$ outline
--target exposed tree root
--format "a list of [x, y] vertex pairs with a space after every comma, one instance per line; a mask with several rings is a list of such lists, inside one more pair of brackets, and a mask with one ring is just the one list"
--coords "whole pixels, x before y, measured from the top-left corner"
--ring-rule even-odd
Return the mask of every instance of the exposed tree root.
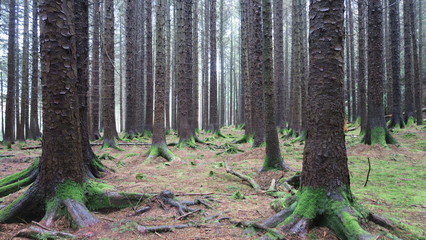
[[23, 188], [33, 183], [36, 178], [38, 173], [38, 169], [39, 159], [37, 158], [32, 164], [29, 168], [8, 176], [0, 180], [0, 197], [6, 196]]
[[8, 154], [9, 155], [0, 155], [0, 158], [8, 158], [13, 157], [16, 155], [12, 155]]
[[213, 134], [214, 137], [217, 138], [228, 138], [226, 135], [222, 134], [222, 133], [219, 129], [217, 132], [216, 130]]
[[224, 166], [226, 170], [226, 172], [238, 177], [243, 180], [247, 182], [252, 186], [254, 190], [259, 191], [261, 190], [261, 188], [259, 184], [252, 178], [248, 176], [238, 172], [231, 169], [228, 164], [227, 161], [224, 161]]
[[177, 208], [179, 215], [182, 216], [186, 214], [196, 212], [200, 210], [196, 209], [192, 209], [187, 206], [195, 205], [199, 205], [201, 204], [209, 208], [211, 207], [208, 204], [201, 200], [189, 201], [184, 201], [180, 202], [174, 199], [174, 195], [172, 191], [164, 190], [158, 195], [158, 199], [162, 201], [164, 204], [172, 206], [176, 208]]
[[193, 136], [188, 139], [183, 141], [179, 141], [178, 145], [177, 143], [177, 148], [180, 149], [181, 149], [185, 147], [192, 148], [192, 149], [196, 149], [197, 147], [196, 142], [194, 137]]
[[148, 157], [145, 161], [145, 163], [149, 163], [150, 161], [155, 159], [160, 156], [164, 158], [168, 161], [179, 160], [179, 158], [171, 151], [169, 149], [166, 144], [163, 144], [159, 145], [152, 145], [150, 149], [148, 150], [147, 155], [148, 153]]
[[37, 240], [52, 239], [77, 239], [78, 237], [77, 235], [69, 234], [71, 233], [62, 232], [51, 230], [37, 226], [31, 226], [27, 228], [22, 230], [12, 238], [18, 237], [23, 238], [35, 239]]
[[131, 214], [127, 215], [130, 216], [138, 216], [151, 210], [153, 208], [150, 206], [145, 206], [145, 207], [135, 210], [135, 212]]

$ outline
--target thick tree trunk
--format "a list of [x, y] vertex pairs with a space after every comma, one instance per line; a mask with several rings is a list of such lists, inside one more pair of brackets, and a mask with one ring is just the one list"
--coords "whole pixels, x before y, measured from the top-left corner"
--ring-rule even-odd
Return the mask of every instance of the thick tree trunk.
[[154, 90], [153, 86], [154, 82], [153, 75], [153, 65], [152, 42], [152, 0], [146, 0], [146, 10], [146, 104], [145, 125], [145, 129], [152, 132], [153, 128], [153, 100]]
[[91, 101], [90, 99], [91, 107], [91, 128], [90, 139], [94, 140], [100, 138], [99, 128], [99, 109], [100, 105], [99, 96], [99, 86], [100, 62], [99, 58], [100, 40], [100, 0], [93, 0], [93, 13], [92, 22], [93, 26], [92, 47], [92, 56], [91, 81]]
[[240, 1], [241, 9], [241, 62], [240, 71], [242, 83], [242, 87], [243, 91], [240, 93], [244, 95], [243, 100], [244, 105], [242, 106], [244, 110], [245, 136], [247, 137], [254, 134], [252, 119], [252, 114], [251, 91], [251, 83], [249, 75], [249, 63], [248, 59], [249, 43], [248, 45], [250, 28], [249, 17], [249, 5], [248, 1], [242, 0]]
[[170, 5], [169, 0], [167, 0], [166, 3], [165, 9], [166, 13], [166, 24], [165, 22], [166, 30], [166, 38], [165, 36], [166, 42], [166, 74], [165, 78], [166, 80], [165, 85], [166, 83], [165, 92], [165, 112], [166, 128], [168, 131], [171, 127], [170, 122], [171, 122], [170, 109], [170, 91], [171, 85], [170, 87], [171, 79], [171, 42], [172, 42], [171, 35]]
[[422, 106], [421, 102], [422, 100], [422, 93], [420, 75], [419, 51], [417, 35], [416, 22], [416, 16], [414, 6], [414, 2], [410, 2], [410, 15], [411, 35], [413, 51], [413, 65], [414, 75], [413, 73], [414, 78], [413, 83], [414, 91], [415, 113], [415, 118], [418, 125], [422, 125], [423, 121]]
[[9, 0], [9, 12], [8, 35], [8, 58], [7, 91], [6, 103], [5, 126], [5, 133], [4, 140], [8, 148], [14, 142], [15, 138], [15, 90], [16, 83], [15, 74], [15, 14], [15, 10], [16, 0]]
[[17, 5], [16, 9], [16, 13], [17, 19], [16, 17], [15, 34], [15, 87], [15, 113], [16, 135], [16, 140], [19, 141], [23, 141], [25, 140], [24, 131], [24, 126], [22, 123], [20, 116], [20, 111], [21, 113], [20, 106], [21, 91], [20, 86], [21, 88], [20, 79], [21, 79], [20, 64], [21, 57], [19, 44], [20, 44], [19, 37], [21, 33], [19, 28], [20, 24], [19, 25], [20, 17], [19, 15], [20, 11], [18, 5]]
[[351, 114], [352, 118], [352, 122], [355, 122], [357, 117], [357, 95], [356, 88], [357, 90], [356, 83], [357, 81], [355, 73], [355, 43], [354, 38], [355, 40], [354, 33], [354, 21], [352, 5], [352, 0], [350, 0], [349, 3], [349, 9], [348, 7], [349, 13], [349, 41], [351, 46], [350, 51], [350, 57], [351, 65], [350, 69], [351, 75], [351, 84], [352, 108], [351, 106], [352, 112]]
[[226, 94], [225, 96], [226, 89], [225, 72], [224, 47], [225, 49], [223, 37], [224, 39], [224, 0], [220, 0], [219, 11], [220, 24], [219, 27], [220, 27], [219, 40], [220, 45], [219, 49], [220, 53], [220, 87], [219, 85], [220, 91], [220, 99], [219, 97], [220, 109], [219, 126], [221, 127], [225, 125], [225, 121], [226, 103]]
[[135, 131], [139, 134], [143, 134], [145, 125], [145, 90], [145, 76], [146, 70], [145, 57], [147, 52], [145, 42], [147, 35], [145, 32], [145, 27], [146, 21], [145, 16], [146, 11], [145, 7], [146, 1], [145, 0], [141, 1], [137, 1], [137, 9], [136, 19], [137, 35], [136, 48], [139, 54], [136, 55], [136, 67], [135, 65], [136, 73], [136, 85], [135, 83], [136, 92], [135, 101], [140, 104], [132, 105], [135, 109]]
[[199, 89], [198, 91], [199, 85], [199, 81], [198, 77], [199, 73], [198, 69], [199, 69], [199, 56], [198, 31], [198, 24], [199, 20], [198, 13], [199, 15], [198, 6], [198, 0], [193, 0], [193, 30], [192, 28], [193, 36], [192, 42], [193, 62], [192, 66], [193, 78], [193, 87], [192, 91], [193, 101], [193, 117], [192, 126], [193, 130], [195, 130], [199, 128]]
[[401, 88], [400, 84], [401, 80], [400, 73], [401, 66], [400, 59], [400, 30], [399, 17], [400, 13], [399, 8], [399, 2], [396, 0], [390, 0], [389, 4], [390, 38], [391, 44], [390, 44], [392, 72], [392, 100], [393, 98], [392, 117], [391, 122], [389, 127], [404, 127], [404, 122], [401, 107]]
[[209, 51], [209, 39], [210, 33], [209, 28], [210, 24], [210, 1], [205, 1], [204, 8], [204, 16], [203, 45], [202, 50], [203, 48], [203, 63], [202, 67], [203, 71], [202, 90], [202, 128], [205, 130], [209, 129], [209, 106], [208, 108], [209, 102], [209, 92], [208, 83], [209, 75], [208, 71], [209, 67], [209, 57], [208, 59]]
[[283, 1], [279, 0], [273, 0], [274, 30], [274, 81], [275, 85], [276, 107], [275, 105], [276, 112], [277, 126], [282, 129], [285, 128], [284, 113], [286, 104], [285, 99], [286, 93], [284, 87], [284, 82], [285, 78], [284, 71], [284, 57], [283, 34]]
[[114, 5], [113, 0], [106, 0], [105, 4], [103, 42], [102, 55], [103, 53], [103, 65], [104, 77], [102, 87], [102, 106], [103, 116], [104, 132], [104, 136], [103, 147], [115, 147], [116, 145], [115, 140], [118, 136], [116, 129], [115, 110], [115, 100], [114, 77], [114, 16]]

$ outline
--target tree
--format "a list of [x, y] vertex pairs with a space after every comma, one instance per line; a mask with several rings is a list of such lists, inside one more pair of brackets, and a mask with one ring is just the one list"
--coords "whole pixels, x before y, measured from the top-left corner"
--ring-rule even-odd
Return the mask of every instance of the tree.
[[264, 110], [266, 118], [265, 128], [266, 144], [266, 153], [262, 169], [262, 171], [267, 171], [273, 169], [284, 169], [288, 168], [284, 163], [281, 155], [280, 148], [276, 126], [276, 119], [275, 115], [276, 107], [275, 101], [274, 82], [273, 66], [272, 47], [272, 19], [271, 0], [262, 0], [263, 40], [263, 68], [264, 90], [265, 106]]
[[99, 114], [99, 109], [100, 105], [99, 96], [99, 89], [100, 59], [99, 61], [100, 55], [99, 51], [100, 43], [100, 0], [93, 0], [93, 14], [92, 21], [93, 25], [92, 46], [92, 56], [91, 65], [92, 63], [91, 72], [91, 100], [90, 98], [91, 108], [90, 121], [91, 123], [90, 128], [91, 130], [90, 135], [90, 139], [100, 139], [99, 126], [100, 119]]
[[359, 98], [359, 106], [357, 107], [361, 121], [361, 132], [364, 133], [367, 126], [367, 112], [366, 103], [367, 99], [366, 90], [367, 90], [366, 85], [366, 47], [367, 49], [366, 40], [366, 15], [365, 17], [366, 9], [366, 5], [365, 1], [358, 1], [358, 23], [359, 27], [358, 48], [358, 76]]
[[193, 62], [192, 43], [193, 39], [192, 30], [192, 12], [193, 4], [192, 0], [179, 0], [177, 3], [177, 35], [176, 39], [177, 43], [177, 70], [178, 94], [179, 103], [178, 101], [179, 123], [178, 127], [179, 137], [179, 147], [184, 146], [194, 146], [196, 140], [195, 135], [195, 129], [193, 123], [193, 118], [194, 116], [192, 108], [187, 106], [193, 106], [193, 75], [191, 63]]
[[410, 12], [412, 1], [403, 1], [403, 11], [404, 19], [403, 17], [404, 27], [404, 67], [405, 77], [404, 75], [405, 83], [404, 94], [405, 116], [405, 122], [408, 126], [414, 122], [414, 99], [413, 86], [414, 82], [413, 67], [413, 59], [412, 36], [411, 38], [412, 33], [410, 16]]
[[261, 0], [251, 0], [249, 10], [250, 8], [249, 17], [250, 24], [249, 47], [249, 76], [251, 83], [251, 93], [252, 115], [251, 113], [253, 127], [254, 137], [253, 147], [259, 147], [265, 140], [264, 108], [263, 79], [263, 67], [262, 48], [258, 46], [262, 46], [262, 31]]
[[164, 109], [166, 86], [166, 48], [166, 28], [164, 27], [166, 24], [166, 11], [168, 11], [166, 0], [157, 0], [156, 11], [156, 46], [155, 48], [156, 52], [155, 75], [155, 87], [156, 91], [155, 98], [155, 106], [154, 120], [152, 146], [148, 152], [149, 156], [147, 160], [154, 159], [160, 155], [170, 161], [177, 159], [175, 155], [169, 150], [166, 143], [164, 117]]
[[413, 51], [413, 62], [414, 78], [413, 85], [414, 89], [415, 115], [417, 125], [422, 125], [423, 120], [422, 107], [421, 100], [422, 102], [422, 94], [420, 74], [419, 51], [418, 42], [417, 44], [418, 39], [417, 36], [418, 36], [416, 28], [416, 16], [414, 8], [414, 3], [412, 0], [410, 3], [410, 19], [411, 35]]
[[370, 145], [375, 144], [379, 144], [383, 145], [396, 143], [395, 141], [388, 131], [384, 116], [383, 93], [384, 95], [384, 69], [383, 46], [384, 41], [382, 32], [383, 15], [382, 5], [380, 1], [369, 0], [368, 5], [368, 22], [369, 26], [368, 31], [368, 73], [368, 103], [367, 126], [363, 140], [363, 143]]
[[133, 0], [127, 0], [126, 3], [126, 104], [126, 117], [125, 130], [127, 138], [133, 138], [137, 134], [136, 121], [136, 107], [131, 103], [136, 103], [136, 96], [137, 92], [136, 83], [136, 70], [137, 72], [136, 63], [136, 59], [137, 55], [135, 50], [137, 45], [136, 26], [136, 11], [137, 1]]
[[204, 8], [204, 25], [202, 47], [202, 56], [203, 60], [202, 67], [202, 120], [202, 128], [208, 131], [209, 127], [209, 101], [208, 103], [209, 95], [208, 81], [209, 77], [209, 41], [210, 33], [209, 29], [210, 23], [210, 1], [205, 1]]
[[[312, 0], [310, 6], [310, 38], [309, 42], [310, 62], [310, 73], [308, 85], [308, 98], [307, 133], [301, 179], [301, 188], [295, 203], [279, 214], [288, 216], [284, 222], [283, 231], [288, 231], [298, 234], [305, 239], [308, 229], [321, 222], [331, 229], [343, 239], [365, 239], [373, 237], [362, 229], [358, 223], [359, 210], [354, 206], [354, 199], [350, 189], [348, 165], [343, 131], [344, 111], [344, 103], [343, 86], [344, 74], [343, 70], [344, 0], [330, 1]], [[280, 222], [267, 220], [264, 225], [271, 227], [277, 226]], [[320, 122], [322, 127], [317, 127]]]
[[389, 126], [390, 128], [395, 127], [404, 128], [404, 122], [401, 107], [401, 88], [400, 83], [401, 79], [400, 74], [400, 39], [399, 8], [399, 4], [397, 0], [390, 0], [389, 7], [390, 37], [391, 44], [390, 49], [391, 53], [392, 79], [392, 93], [393, 97], [392, 116], [391, 122]]
[[23, 39], [22, 62], [22, 78], [21, 83], [22, 87], [21, 100], [21, 111], [20, 113], [21, 117], [21, 121], [20, 128], [22, 128], [24, 134], [23, 135], [24, 138], [19, 140], [24, 140], [27, 138], [29, 131], [29, 5], [28, 0], [24, 0], [24, 4], [23, 29]]
[[16, 3], [15, 0], [9, 0], [9, 12], [8, 35], [8, 72], [6, 105], [5, 128], [5, 132], [4, 141], [9, 149], [10, 148], [15, 139], [15, 103], [15, 87], [16, 83], [15, 74], [15, 12], [15, 7]]
[[33, 0], [32, 11], [32, 67], [31, 90], [31, 100], [30, 104], [31, 108], [30, 117], [28, 137], [30, 139], [36, 139], [42, 136], [41, 134], [38, 122], [38, 92], [39, 82], [39, 57], [38, 53], [39, 47], [38, 48], [39, 43], [38, 38], [39, 38], [38, 33], [38, 5], [37, 7], [38, 2], [37, 0]]
[[149, 133], [150, 136], [153, 129], [153, 91], [154, 93], [153, 84], [153, 69], [152, 64], [153, 66], [152, 53], [152, 0], [147, 0], [145, 4], [146, 4], [146, 58], [146, 107], [145, 124], [145, 128]]
[[[85, 170], [81, 140], [80, 110], [79, 105], [77, 69], [77, 54], [73, 21], [74, 1], [51, 1], [47, 0], [40, 5], [41, 27], [41, 54], [43, 86], [43, 149], [37, 179], [27, 191], [9, 205], [0, 211], [0, 222], [2, 223], [43, 218], [41, 223], [49, 228], [58, 217], [64, 214], [62, 208], [66, 207], [66, 213], [74, 224], [79, 227], [89, 226], [100, 222], [86, 209], [101, 209], [128, 206], [122, 199], [129, 197], [116, 192], [106, 192], [111, 190], [111, 186], [91, 180], [87, 180], [87, 174]], [[132, 195], [129, 199], [134, 202], [136, 197]], [[82, 1], [76, 3], [88, 6]]]
[[104, 134], [103, 147], [116, 147], [115, 138], [119, 138], [116, 129], [115, 110], [115, 106], [114, 73], [114, 8], [114, 4], [113, 0], [107, 0], [103, 3], [105, 4], [104, 21], [103, 41], [102, 52], [102, 56], [103, 64], [102, 68], [104, 72], [104, 75], [102, 87], [102, 106], [103, 114]]
[[279, 0], [273, 0], [274, 34], [274, 73], [275, 93], [277, 99], [276, 104], [277, 126], [282, 129], [285, 128], [284, 114], [286, 102], [285, 101], [285, 97], [286, 93], [284, 89], [284, 78], [285, 80], [284, 71], [284, 56], [283, 33], [283, 1]]
[[193, 102], [192, 100], [193, 106], [192, 128], [195, 130], [199, 128], [199, 93], [198, 89], [199, 85], [199, 81], [198, 77], [199, 73], [198, 66], [199, 68], [199, 47], [198, 40], [199, 42], [198, 31], [198, 25], [199, 21], [198, 10], [198, 0], [193, 0], [193, 22], [192, 27], [193, 27], [192, 31], [193, 35], [192, 43], [193, 61], [192, 67], [193, 77], [193, 86], [192, 90]]
[[217, 87], [217, 55], [216, 50], [217, 52], [216, 44], [217, 46], [216, 38], [217, 40], [216, 33], [217, 33], [216, 28], [216, 0], [211, 0], [210, 3], [209, 25], [210, 29], [210, 50], [209, 48], [210, 56], [210, 100], [209, 123], [209, 129], [215, 133], [219, 133], [219, 118], [218, 114]]

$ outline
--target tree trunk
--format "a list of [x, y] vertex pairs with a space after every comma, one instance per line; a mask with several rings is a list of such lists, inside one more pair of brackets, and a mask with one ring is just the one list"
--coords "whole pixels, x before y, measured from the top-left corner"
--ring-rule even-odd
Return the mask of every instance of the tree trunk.
[[399, 2], [396, 0], [389, 0], [389, 11], [390, 33], [390, 43], [392, 74], [392, 97], [393, 101], [392, 114], [392, 118], [389, 127], [397, 127], [404, 128], [404, 122], [401, 107], [401, 88], [400, 84], [401, 80], [400, 73], [401, 66], [400, 59], [400, 28], [399, 17], [400, 13], [399, 8]]
[[240, 0], [241, 10], [241, 65], [240, 67], [242, 87], [243, 91], [240, 93], [244, 95], [242, 100], [244, 111], [245, 135], [246, 137], [250, 136], [254, 134], [252, 119], [252, 114], [251, 91], [251, 82], [249, 72], [249, 63], [248, 59], [249, 43], [250, 24], [249, 20], [250, 10], [248, 1]]
[[219, 12], [220, 24], [219, 42], [220, 44], [220, 87], [219, 85], [220, 91], [220, 117], [219, 126], [221, 127], [225, 125], [226, 100], [226, 94], [225, 96], [226, 88], [225, 74], [224, 45], [224, 39], [223, 41], [224, 35], [224, 0], [220, 0]]
[[92, 53], [91, 84], [91, 112], [91, 128], [90, 139], [93, 140], [100, 138], [99, 128], [100, 130], [99, 121], [99, 112], [100, 102], [99, 93], [100, 85], [99, 87], [100, 62], [99, 58], [100, 38], [100, 0], [93, 0], [93, 13], [92, 22], [93, 26], [92, 45]]
[[171, 30], [170, 9], [170, 5], [169, 0], [167, 0], [166, 3], [165, 9], [166, 13], [166, 21], [165, 25], [167, 30], [166, 31], [166, 73], [165, 80], [166, 78], [165, 102], [166, 128], [168, 131], [171, 127], [170, 122], [171, 122], [170, 111], [170, 105], [171, 99], [170, 101], [171, 75], [171, 41], [172, 43], [171, 34]]
[[198, 24], [199, 20], [198, 13], [199, 15], [198, 6], [198, 0], [193, 0], [193, 30], [192, 28], [193, 36], [193, 41], [192, 45], [193, 59], [192, 69], [193, 75], [193, 90], [192, 88], [193, 94], [192, 92], [193, 100], [193, 116], [192, 127], [194, 130], [199, 128], [199, 82], [198, 78], [199, 74], [198, 67], [199, 69], [199, 60], [198, 53], [199, 55], [198, 33]]
[[406, 124], [411, 124], [412, 118], [410, 121], [410, 118], [414, 117], [414, 96], [413, 87], [414, 83], [413, 64], [413, 56], [412, 39], [411, 35], [413, 34], [411, 28], [410, 12], [412, 1], [404, 1], [403, 3], [404, 11], [403, 15], [404, 15], [404, 64], [405, 77], [404, 75], [405, 83], [404, 95], [405, 113], [405, 120]]
[[210, 1], [205, 1], [204, 8], [204, 15], [203, 48], [203, 65], [202, 96], [202, 128], [205, 130], [209, 129], [209, 92], [208, 83], [209, 75], [208, 71], [209, 65], [209, 57], [208, 59], [209, 51], [209, 39], [210, 33], [209, 28], [210, 24]]
[[368, 64], [368, 73], [369, 71], [368, 80], [368, 121], [366, 131], [364, 137], [363, 142], [370, 145], [375, 144], [379, 144], [384, 146], [395, 143], [395, 141], [390, 134], [387, 128], [384, 116], [384, 106], [383, 102], [384, 86], [384, 64], [383, 45], [384, 41], [383, 36], [383, 9], [380, 1], [373, 0], [369, 0], [368, 5]]
[[106, 0], [104, 4], [105, 4], [104, 20], [103, 43], [102, 53], [103, 55], [103, 65], [104, 77], [102, 87], [102, 104], [104, 131], [104, 136], [103, 147], [115, 147], [116, 145], [115, 140], [118, 136], [116, 129], [115, 110], [115, 103], [114, 74], [114, 13], [114, 5], [113, 0]]
[[135, 127], [136, 133], [143, 134], [144, 130], [145, 120], [145, 85], [145, 75], [146, 71], [145, 58], [147, 52], [146, 50], [145, 39], [146, 35], [145, 30], [145, 15], [146, 11], [145, 6], [146, 1], [137, 1], [137, 9], [138, 9], [136, 25], [137, 27], [137, 39], [140, 41], [137, 41], [138, 47], [137, 45], [138, 53], [136, 56], [136, 86], [135, 84], [136, 92], [135, 101], [140, 104], [136, 104], [135, 109]]
[[21, 84], [22, 88], [21, 99], [21, 126], [24, 131], [24, 141], [27, 137], [29, 132], [29, 5], [28, 0], [24, 0], [24, 5], [23, 28], [23, 38], [22, 61], [22, 80]]
[[146, 0], [146, 10], [146, 104], [145, 125], [145, 129], [152, 132], [153, 128], [153, 96], [154, 91], [153, 86], [154, 82], [153, 77], [153, 62], [152, 57], [153, 59], [152, 48], [152, 0]]
[[422, 106], [421, 102], [422, 100], [422, 93], [420, 75], [419, 51], [417, 40], [416, 21], [416, 16], [414, 8], [414, 3], [413, 0], [410, 4], [410, 15], [411, 35], [413, 51], [413, 62], [414, 78], [413, 82], [414, 92], [415, 112], [415, 116], [417, 125], [422, 125], [423, 121]]
[[365, 1], [358, 1], [358, 13], [359, 11], [358, 18], [359, 33], [358, 42], [358, 76], [359, 98], [359, 104], [358, 108], [359, 112], [359, 115], [361, 119], [361, 132], [364, 133], [367, 127], [367, 102], [366, 104], [367, 99], [366, 90], [367, 92], [366, 83], [366, 76], [367, 78], [366, 69], [367, 64], [366, 57], [366, 47], [367, 49], [366, 40], [366, 7]]
[[210, 82], [210, 109], [209, 113], [210, 127], [209, 127], [214, 133], [219, 132], [218, 104], [217, 97], [217, 68], [216, 64], [217, 60], [216, 35], [217, 31], [216, 30], [216, 0], [210, 0], [210, 19], [209, 23], [210, 27]]
[[8, 35], [8, 57], [7, 92], [6, 103], [5, 126], [5, 130], [4, 141], [8, 148], [10, 148], [10, 145], [14, 142], [15, 138], [15, 90], [16, 83], [15, 74], [15, 14], [16, 12], [15, 7], [16, 3], [15, 0], [9, 0], [9, 12]]
[[357, 106], [356, 81], [357, 83], [355, 72], [355, 43], [354, 38], [355, 40], [354, 33], [354, 21], [352, 4], [352, 0], [349, 0], [349, 9], [348, 7], [349, 15], [349, 41], [351, 46], [350, 51], [350, 57], [351, 65], [350, 69], [351, 77], [351, 90], [352, 104], [352, 108], [351, 106], [352, 111], [351, 115], [352, 117], [351, 121], [355, 123], [357, 116]]
[[31, 90], [31, 99], [30, 103], [31, 107], [30, 118], [30, 128], [28, 134], [28, 139], [38, 139], [41, 135], [41, 134], [38, 122], [38, 99], [39, 77], [39, 57], [38, 52], [39, 48], [38, 33], [38, 0], [33, 0], [32, 11], [32, 67]]
[[[266, 148], [266, 153], [262, 169], [262, 171], [266, 171], [274, 169], [285, 169], [286, 167], [282, 159], [276, 126], [276, 120], [275, 113], [276, 109], [274, 85], [273, 63], [272, 48], [272, 9], [270, 0], [262, 0], [263, 38], [263, 71], [265, 106], [264, 110], [266, 123], [265, 124]], [[280, 33], [282, 30], [282, 25], [279, 29]], [[282, 43], [281, 45], [281, 52], [282, 50]]]
[[135, 105], [137, 97], [135, 96], [138, 94], [136, 86], [136, 72], [138, 67], [136, 66], [137, 52], [134, 50], [137, 48], [136, 21], [137, 0], [126, 0], [126, 7], [126, 119], [125, 128], [127, 138], [131, 138], [137, 133], [136, 120], [136, 109]]
[[25, 140], [24, 131], [24, 126], [22, 123], [20, 116], [20, 105], [21, 93], [20, 86], [22, 87], [20, 83], [21, 83], [20, 60], [21, 60], [19, 43], [20, 43], [19, 38], [20, 33], [21, 35], [19, 28], [20, 24], [19, 23], [20, 18], [19, 14], [20, 12], [19, 8], [19, 4], [17, 4], [16, 12], [16, 16], [18, 16], [14, 19], [16, 20], [15, 31], [15, 80], [16, 78], [15, 85], [15, 92], [16, 95], [15, 100], [15, 108], [16, 136], [16, 140], [19, 141], [23, 141]]
[[[276, 103], [275, 110], [276, 108], [277, 126], [282, 129], [285, 128], [284, 113], [286, 104], [285, 100], [286, 92], [285, 94], [284, 83], [285, 78], [284, 71], [284, 57], [283, 34], [283, 0], [273, 0], [274, 34], [274, 76]], [[267, 117], [269, 115], [266, 113]]]

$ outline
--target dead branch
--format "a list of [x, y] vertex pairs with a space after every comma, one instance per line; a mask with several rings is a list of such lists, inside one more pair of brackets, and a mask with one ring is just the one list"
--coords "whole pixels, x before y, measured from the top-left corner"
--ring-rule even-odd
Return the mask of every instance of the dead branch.
[[185, 214], [176, 218], [175, 220], [179, 220], [184, 219], [193, 214], [197, 212], [201, 211], [201, 209], [196, 209], [196, 210]]
[[171, 225], [153, 226], [149, 227], [145, 226], [138, 226], [137, 228], [140, 233], [159, 232], [171, 232], [176, 229], [180, 229], [194, 227], [200, 227], [200, 225], [186, 224], [181, 224], [177, 225]]
[[69, 233], [56, 231], [52, 230], [47, 230], [43, 228], [36, 226], [29, 226], [31, 227], [22, 230], [16, 234], [13, 238], [18, 237], [22, 238], [39, 239], [43, 239], [40, 237], [44, 235], [44, 236], [48, 235], [52, 237], [52, 239], [55, 238], [59, 238], [57, 239], [63, 238], [76, 239], [79, 237], [77, 236]]
[[249, 183], [256, 191], [260, 191], [261, 189], [260, 185], [252, 178], [246, 175], [240, 173], [231, 169], [228, 164], [226, 160], [224, 162], [224, 167], [225, 165], [226, 172], [238, 177], [243, 180]]
[[6, 158], [13, 157], [16, 155], [0, 155], [0, 158]]
[[128, 215], [129, 216], [137, 216], [142, 214], [151, 210], [153, 208], [150, 206], [145, 206], [145, 207], [138, 209], [133, 213]]
[[198, 196], [211, 195], [216, 194], [212, 192], [208, 192], [210, 193], [178, 193], [174, 195], [177, 196]]
[[366, 180], [364, 186], [365, 187], [366, 187], [368, 182], [371, 169], [371, 165], [369, 157], [368, 159], [368, 166], [369, 166], [367, 175]]

